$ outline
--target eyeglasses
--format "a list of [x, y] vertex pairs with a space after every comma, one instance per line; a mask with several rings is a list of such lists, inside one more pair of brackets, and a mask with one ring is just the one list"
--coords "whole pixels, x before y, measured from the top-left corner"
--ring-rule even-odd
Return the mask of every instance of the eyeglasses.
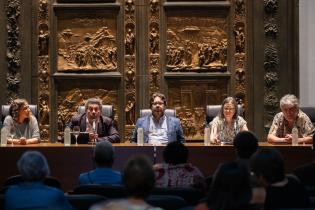
[[88, 107], [88, 111], [93, 112], [93, 111], [98, 112], [99, 111], [99, 107]]
[[234, 111], [236, 109], [232, 108], [224, 108], [224, 111]]
[[153, 102], [152, 105], [164, 105], [164, 102]]

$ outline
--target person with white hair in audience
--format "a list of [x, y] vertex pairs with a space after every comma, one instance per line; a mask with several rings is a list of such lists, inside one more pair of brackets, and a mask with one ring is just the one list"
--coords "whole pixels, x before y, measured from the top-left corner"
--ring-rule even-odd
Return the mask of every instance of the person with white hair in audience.
[[71, 205], [68, 202], [63, 192], [56, 188], [51, 187], [44, 185], [43, 180], [49, 175], [50, 171], [46, 158], [38, 151], [26, 151], [22, 156], [17, 163], [18, 169], [24, 180], [25, 181], [15, 185], [11, 186], [6, 190], [5, 197], [5, 209], [9, 210], [26, 209], [52, 209], [65, 210], [72, 209]]

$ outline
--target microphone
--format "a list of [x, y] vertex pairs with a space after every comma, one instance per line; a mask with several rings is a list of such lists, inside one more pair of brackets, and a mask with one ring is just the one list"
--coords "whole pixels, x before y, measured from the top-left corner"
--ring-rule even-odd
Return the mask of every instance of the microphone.
[[93, 133], [96, 133], [96, 121], [97, 120], [93, 119], [92, 128], [93, 126]]

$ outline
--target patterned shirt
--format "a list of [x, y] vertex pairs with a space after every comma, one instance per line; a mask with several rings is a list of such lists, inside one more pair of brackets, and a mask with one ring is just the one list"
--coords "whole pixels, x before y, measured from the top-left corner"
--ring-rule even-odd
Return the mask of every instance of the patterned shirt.
[[163, 164], [157, 164], [153, 167], [155, 172], [156, 180], [156, 186], [159, 187], [189, 187], [195, 184], [201, 183], [204, 180], [204, 176], [198, 168], [189, 163], [188, 163], [173, 165], [165, 163], [161, 163]]
[[[291, 134], [292, 129], [289, 125], [288, 121], [284, 118], [283, 112], [279, 112], [281, 113], [276, 114], [273, 120], [271, 127], [268, 133], [278, 137], [285, 137], [286, 134]], [[298, 135], [300, 138], [303, 137], [308, 136], [314, 133], [315, 129], [312, 123], [309, 118], [305, 113], [300, 110], [299, 111], [295, 124], [298, 130]]]
[[240, 132], [244, 125], [248, 124], [247, 123], [241, 116], [238, 116], [237, 119], [233, 119], [231, 128], [228, 126], [225, 120], [218, 116], [213, 119], [213, 120], [210, 124], [211, 126], [215, 126], [217, 129], [217, 135], [218, 135], [217, 139], [221, 141], [221, 142], [232, 143], [235, 136], [238, 132]]

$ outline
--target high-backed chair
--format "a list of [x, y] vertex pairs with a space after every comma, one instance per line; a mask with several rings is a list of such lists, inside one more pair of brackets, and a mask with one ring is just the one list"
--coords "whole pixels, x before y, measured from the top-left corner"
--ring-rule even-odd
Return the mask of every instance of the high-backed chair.
[[178, 196], [184, 199], [188, 206], [189, 205], [196, 205], [204, 196], [203, 192], [197, 189], [189, 187], [181, 188], [183, 187], [169, 188], [157, 187], [159, 188], [154, 188], [151, 194], [152, 195], [171, 195]]
[[[3, 122], [6, 116], [10, 114], [9, 113], [10, 105], [2, 105], [1, 110], [1, 122]], [[37, 118], [38, 118], [38, 112], [37, 105], [29, 104], [29, 107], [33, 115]]]
[[[49, 176], [47, 177], [46, 177], [43, 183], [48, 186], [56, 188], [61, 189], [61, 185], [60, 181], [57, 178]], [[6, 186], [15, 185], [19, 183], [24, 182], [24, 180], [22, 176], [20, 175], [15, 175], [7, 178], [4, 184], [4, 186]]]
[[[140, 112], [140, 117], [143, 117], [151, 114], [152, 113], [151, 109], [141, 109]], [[174, 109], [166, 109], [165, 111], [165, 115], [169, 116], [176, 117], [176, 110]]]
[[[220, 111], [221, 107], [221, 105], [207, 105], [206, 110], [206, 125], [208, 126], [211, 121], [217, 116]], [[238, 105], [238, 115], [243, 116], [243, 111], [244, 113], [242, 106], [240, 105]]]
[[[114, 118], [113, 107], [112, 105], [102, 105], [102, 112], [101, 110], [102, 115], [104, 115], [105, 116], [113, 119]], [[85, 113], [85, 106], [79, 106], [77, 111], [78, 111], [79, 114], [81, 114]]]
[[90, 208], [93, 205], [97, 203], [106, 201], [107, 199], [106, 197], [99, 195], [85, 194], [81, 194], [79, 195], [65, 195], [69, 203], [77, 210], [86, 210]]
[[310, 119], [314, 126], [315, 126], [315, 107], [300, 107], [300, 108]]
[[152, 206], [159, 207], [165, 210], [176, 210], [181, 208], [187, 206], [187, 204], [185, 200], [181, 197], [173, 195], [150, 195], [146, 200], [146, 202], [150, 204]]
[[104, 196], [107, 198], [123, 198], [127, 196], [125, 189], [125, 187], [120, 185], [111, 185], [93, 184], [88, 184], [84, 185], [81, 185], [76, 187], [71, 194], [91, 194]]

